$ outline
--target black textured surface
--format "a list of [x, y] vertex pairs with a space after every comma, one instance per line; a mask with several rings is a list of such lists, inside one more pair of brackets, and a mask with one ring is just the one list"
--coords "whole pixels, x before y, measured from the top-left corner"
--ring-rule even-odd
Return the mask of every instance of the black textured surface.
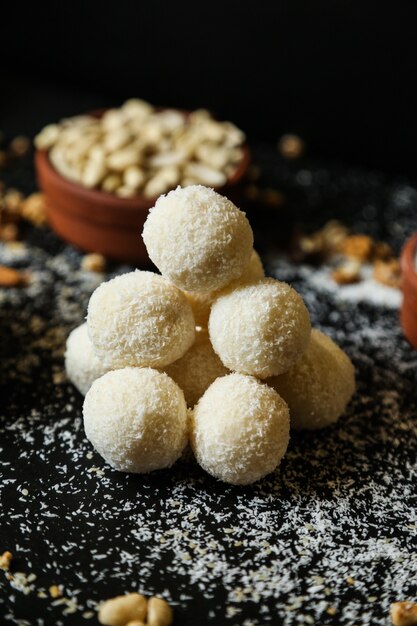
[[[14, 554], [11, 573], [24, 572], [10, 581], [0, 570], [0, 624], [71, 625], [97, 622], [89, 613], [99, 600], [131, 590], [164, 595], [175, 607], [175, 625], [226, 624], [243, 626], [275, 624], [387, 625], [390, 601], [415, 598], [417, 569], [416, 548], [417, 356], [402, 337], [395, 309], [364, 302], [350, 302], [315, 288], [298, 267], [277, 262], [273, 248], [288, 217], [315, 227], [336, 214], [360, 230], [388, 239], [397, 249], [417, 225], [417, 190], [406, 183], [387, 181], [381, 175], [310, 162], [288, 165], [278, 159], [273, 149], [261, 147], [255, 152], [263, 167], [265, 184], [281, 186], [289, 200], [279, 214], [251, 206], [251, 217], [255, 219], [259, 249], [271, 260], [269, 270], [291, 282], [304, 295], [314, 324], [327, 332], [345, 348], [357, 367], [358, 392], [341, 422], [321, 432], [293, 435], [287, 455], [279, 471], [252, 487], [237, 488], [218, 483], [192, 464], [179, 463], [171, 470], [144, 476], [127, 476], [112, 471], [94, 452], [84, 436], [81, 417], [82, 398], [64, 378], [62, 354], [67, 333], [82, 321], [88, 299], [100, 277], [79, 270], [81, 254], [59, 242], [50, 232], [27, 228], [25, 249], [15, 252], [1, 248], [0, 261], [32, 271], [32, 283], [24, 289], [0, 292], [0, 398], [2, 406], [0, 420], [1, 498], [0, 553], [9, 548]], [[29, 190], [34, 186], [30, 166], [16, 170], [12, 180]], [[65, 601], [49, 598], [48, 589], [51, 584], [62, 585]], [[112, 273], [128, 269], [114, 266]]]

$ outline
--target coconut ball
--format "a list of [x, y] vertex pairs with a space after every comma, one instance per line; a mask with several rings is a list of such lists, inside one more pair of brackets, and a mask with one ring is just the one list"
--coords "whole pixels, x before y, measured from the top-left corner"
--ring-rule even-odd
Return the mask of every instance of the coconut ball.
[[248, 264], [239, 278], [233, 281], [221, 290], [206, 292], [196, 291], [192, 292], [186, 291], [184, 292], [192, 308], [196, 324], [203, 328], [207, 328], [211, 307], [213, 303], [223, 292], [224, 289], [228, 291], [235, 289], [237, 286], [258, 280], [264, 277], [264, 269], [260, 258], [257, 252], [253, 250]]
[[161, 272], [165, 276], [182, 289], [189, 291], [210, 291], [218, 289], [240, 276], [249, 262], [253, 245], [253, 233], [245, 214], [236, 207], [231, 201], [217, 193], [212, 189], [199, 185], [194, 185], [184, 188], [180, 187], [158, 198], [154, 208], [150, 211], [143, 230], [143, 237], [149, 256]]
[[167, 366], [164, 371], [177, 383], [184, 393], [185, 398], [189, 407], [193, 407], [206, 390], [216, 378], [223, 376], [228, 373], [227, 369], [222, 363], [212, 347], [207, 331], [199, 330], [196, 334], [196, 339], [193, 345], [182, 358]]
[[181, 455], [187, 443], [187, 409], [183, 393], [176, 383], [165, 374], [150, 368], [124, 368], [107, 373], [93, 383], [85, 398], [83, 409], [85, 433], [97, 452], [114, 468], [120, 471], [139, 473], [144, 473], [171, 466]]
[[241, 286], [219, 297], [212, 306], [209, 319], [209, 332], [213, 347], [225, 366], [234, 371], [263, 378], [283, 373], [300, 358], [308, 344], [310, 333], [310, 321], [308, 312], [300, 295], [287, 284], [268, 277], [258, 282]]
[[68, 337], [66, 344], [65, 361], [65, 367], [68, 379], [72, 382], [82, 395], [85, 395], [94, 381], [108, 371], [101, 361], [95, 356], [87, 330], [87, 324], [84, 323], [72, 331]]
[[355, 390], [355, 379], [354, 368], [348, 356], [328, 336], [313, 328], [308, 348], [299, 361], [283, 374], [265, 381], [270, 385], [285, 399], [290, 408], [291, 426], [295, 429], [315, 429], [324, 427], [337, 421], [344, 411]]
[[216, 380], [206, 391], [194, 409], [191, 418], [191, 444], [198, 463], [209, 473], [219, 479], [229, 483], [243, 485], [253, 483], [271, 472], [277, 467], [285, 453], [289, 442], [289, 412], [285, 401], [271, 388], [248, 376], [233, 373]]
[[112, 279], [100, 285], [92, 294], [88, 307], [87, 324], [94, 351], [106, 367], [114, 369], [129, 366], [147, 366], [164, 367], [182, 356], [193, 343], [195, 335], [195, 324], [190, 304], [181, 291], [162, 277], [154, 273], [137, 270]]

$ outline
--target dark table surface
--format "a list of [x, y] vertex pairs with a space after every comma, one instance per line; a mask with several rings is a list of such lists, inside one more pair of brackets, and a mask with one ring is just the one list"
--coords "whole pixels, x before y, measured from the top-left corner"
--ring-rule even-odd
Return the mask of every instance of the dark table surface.
[[[24, 228], [22, 249], [0, 248], [0, 262], [31, 271], [32, 282], [24, 288], [0, 291], [0, 475], [0, 553], [9, 549], [14, 555], [11, 580], [0, 570], [0, 623], [36, 626], [96, 623], [94, 607], [100, 600], [132, 590], [161, 595], [173, 603], [176, 625], [229, 624], [243, 626], [277, 624], [387, 625], [390, 602], [415, 598], [417, 591], [416, 439], [417, 411], [417, 355], [401, 335], [395, 299], [374, 298], [372, 293], [352, 296], [340, 289], [329, 290], [311, 267], [295, 265], [279, 257], [275, 247], [291, 221], [303, 222], [311, 229], [335, 215], [356, 229], [389, 241], [397, 250], [417, 226], [417, 189], [410, 183], [340, 165], [307, 160], [290, 164], [279, 158], [273, 146], [254, 146], [255, 159], [262, 167], [264, 184], [283, 190], [288, 200], [283, 208], [262, 209], [253, 204], [248, 208], [255, 225], [257, 244], [269, 273], [292, 283], [305, 298], [313, 323], [331, 335], [348, 353], [356, 366], [358, 390], [345, 416], [333, 427], [314, 433], [293, 434], [288, 453], [278, 471], [253, 486], [238, 488], [216, 482], [192, 463], [178, 462], [172, 469], [142, 476], [123, 475], [106, 466], [85, 438], [82, 422], [82, 398], [64, 377], [63, 350], [68, 332], [83, 321], [90, 293], [104, 277], [80, 270], [81, 253], [59, 241], [48, 229]], [[30, 157], [12, 170], [0, 172], [0, 177], [28, 192], [35, 188]], [[51, 599], [48, 590], [51, 584], [62, 585], [63, 598]], [[111, 265], [109, 276], [130, 268]]]

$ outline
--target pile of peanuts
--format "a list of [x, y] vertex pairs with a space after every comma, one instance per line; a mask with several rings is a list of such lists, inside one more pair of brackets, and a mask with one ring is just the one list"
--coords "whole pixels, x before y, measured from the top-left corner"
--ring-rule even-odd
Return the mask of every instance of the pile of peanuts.
[[199, 184], [220, 188], [234, 172], [242, 157], [242, 145], [245, 139], [243, 132], [230, 122], [218, 122], [205, 110], [195, 110], [188, 115], [178, 110], [170, 109], [159, 110], [141, 99], [129, 99], [120, 108], [107, 110], [101, 118], [85, 115], [69, 118], [59, 123], [46, 126], [35, 138], [35, 146], [40, 150], [47, 150], [52, 164], [61, 175], [88, 188], [95, 188], [127, 198], [142, 195], [148, 198], [156, 197], [179, 185], [184, 186]]

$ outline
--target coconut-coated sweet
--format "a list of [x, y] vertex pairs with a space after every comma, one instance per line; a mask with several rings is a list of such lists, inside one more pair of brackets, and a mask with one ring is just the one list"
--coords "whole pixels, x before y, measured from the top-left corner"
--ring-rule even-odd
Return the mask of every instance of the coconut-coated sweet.
[[245, 214], [236, 207], [230, 200], [211, 189], [200, 185], [194, 185], [183, 188], [179, 187], [165, 195], [160, 196], [150, 211], [143, 230], [143, 239], [150, 257], [161, 273], [181, 289], [189, 291], [212, 291], [222, 287], [240, 276], [249, 262], [253, 246], [253, 233]]
[[274, 377], [265, 381], [270, 385], [285, 399], [289, 406], [291, 427], [295, 429], [315, 429], [322, 428], [336, 422], [343, 413], [355, 390], [355, 377], [354, 368], [349, 358], [339, 346], [330, 338], [320, 331], [313, 329], [308, 347], [302, 358], [286, 372], [280, 376]]
[[115, 369], [130, 366], [147, 367], [164, 367], [182, 356], [193, 343], [195, 335], [195, 323], [191, 307], [183, 293], [168, 281], [158, 274], [136, 270], [114, 278], [102, 284], [95, 290], [90, 299], [87, 317], [88, 332], [96, 355], [109, 368]]
[[271, 278], [265, 278], [256, 283], [241, 286], [219, 297], [212, 305], [209, 320], [209, 332], [213, 347], [225, 366], [234, 371], [244, 374], [253, 375], [262, 379], [285, 372], [300, 358], [307, 347], [311, 330], [309, 314], [300, 295], [287, 284]]
[[184, 292], [192, 307], [196, 325], [206, 329], [207, 326], [211, 307], [213, 303], [225, 290], [230, 291], [240, 285], [259, 280], [265, 276], [264, 269], [260, 258], [257, 252], [253, 250], [248, 264], [239, 278], [233, 281], [221, 289], [209, 292], [193, 291], [195, 292], [186, 291]]
[[228, 373], [227, 368], [223, 365], [218, 356], [213, 349], [207, 331], [203, 330], [196, 331], [196, 340], [192, 346], [183, 357], [165, 368], [165, 372], [177, 383], [184, 393], [185, 398], [188, 406], [193, 407], [209, 386], [213, 383], [216, 378], [223, 376]]
[[66, 344], [65, 361], [65, 367], [68, 379], [75, 385], [82, 395], [85, 395], [94, 381], [108, 371], [101, 361], [95, 356], [87, 330], [87, 324], [83, 323], [72, 331], [68, 337]]
[[271, 472], [277, 467], [285, 453], [289, 442], [289, 412], [285, 401], [270, 387], [249, 376], [233, 373], [216, 380], [206, 391], [195, 407], [190, 419], [191, 444], [198, 463], [211, 475], [227, 483], [242, 485], [253, 483]]
[[176, 383], [165, 374], [150, 368], [124, 368], [107, 373], [93, 383], [85, 398], [83, 409], [85, 434], [97, 451], [113, 468], [123, 472], [142, 473], [169, 467], [181, 456], [187, 442], [187, 408], [183, 393]]

